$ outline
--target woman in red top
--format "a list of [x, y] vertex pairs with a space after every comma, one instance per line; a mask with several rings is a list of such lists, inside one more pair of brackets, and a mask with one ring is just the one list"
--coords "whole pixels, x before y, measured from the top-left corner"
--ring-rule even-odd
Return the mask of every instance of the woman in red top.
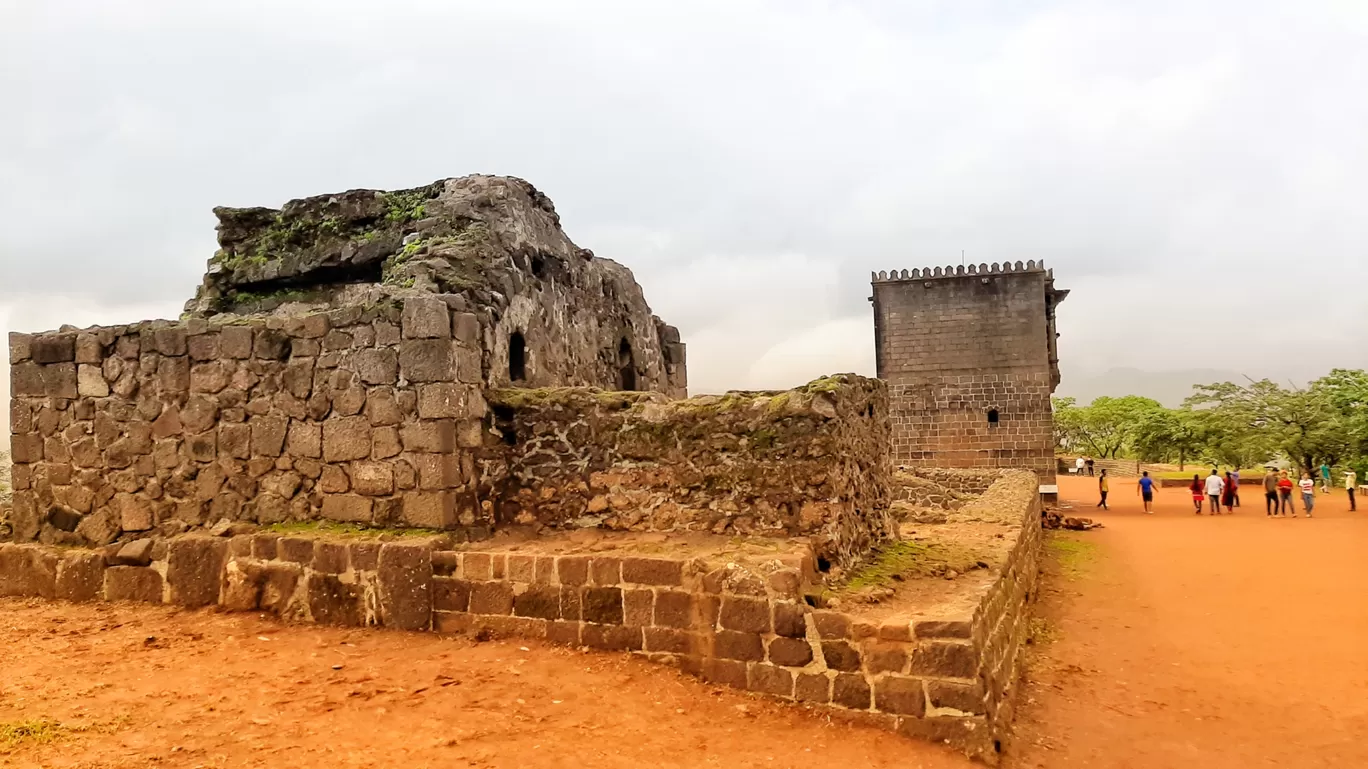
[[1280, 500], [1279, 515], [1290, 515], [1295, 517], [1295, 509], [1292, 497], [1292, 491], [1294, 486], [1293, 482], [1288, 476], [1287, 471], [1283, 470], [1280, 474], [1277, 484]]
[[1196, 514], [1202, 514], [1202, 508], [1205, 495], [1204, 491], [1204, 487], [1199, 475], [1194, 474], [1192, 483], [1189, 488], [1192, 495]]

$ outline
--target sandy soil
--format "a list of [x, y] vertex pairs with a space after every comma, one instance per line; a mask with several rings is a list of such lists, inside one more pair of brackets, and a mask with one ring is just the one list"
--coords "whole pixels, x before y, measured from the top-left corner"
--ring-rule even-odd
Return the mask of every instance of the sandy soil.
[[2, 767], [478, 767], [912, 767], [958, 769], [966, 764], [957, 754], [878, 730], [835, 724], [803, 710], [712, 687], [647, 661], [513, 642], [476, 643], [430, 635], [280, 625], [256, 616], [177, 611], [161, 607], [51, 604], [0, 600], [0, 724], [48, 718], [77, 729], [44, 746], [25, 745], [0, 756]]
[[[0, 725], [50, 718], [71, 729], [47, 745], [0, 746], [0, 767], [656, 767], [908, 767], [964, 769], [975, 765], [943, 750], [880, 731], [834, 724], [814, 713], [716, 688], [640, 660], [513, 642], [474, 643], [429, 635], [279, 625], [270, 619], [153, 607], [51, 604], [0, 600]], [[1265, 520], [1261, 505], [1230, 517], [1193, 516], [1182, 489], [1162, 491], [1157, 516], [1143, 516], [1127, 482], [1116, 479], [1113, 511], [1098, 516], [1108, 528], [1064, 537], [1085, 545], [1051, 568], [1039, 608], [1056, 638], [1034, 662], [1008, 767], [1014, 769], [1129, 769], [1368, 766], [1368, 602], [1363, 592], [1368, 582], [1368, 513], [1349, 514], [1341, 497], [1324, 498], [1315, 520]], [[1090, 480], [1064, 479], [1063, 496], [1080, 501], [1076, 513], [1092, 516]]]
[[1185, 489], [1161, 490], [1154, 517], [1143, 515], [1131, 480], [1114, 479], [1112, 512], [1096, 514], [1092, 479], [1061, 479], [1061, 495], [1079, 501], [1074, 513], [1102, 520], [1107, 528], [1063, 537], [1092, 544], [1067, 562], [1064, 576], [1057, 562], [1038, 608], [1058, 638], [1033, 667], [1012, 766], [1021, 769], [1128, 769], [1368, 766], [1368, 558], [1368, 512], [1350, 513], [1343, 492], [1319, 499], [1314, 519], [1266, 519], [1260, 495], [1245, 491], [1245, 507], [1232, 516], [1194, 516]]

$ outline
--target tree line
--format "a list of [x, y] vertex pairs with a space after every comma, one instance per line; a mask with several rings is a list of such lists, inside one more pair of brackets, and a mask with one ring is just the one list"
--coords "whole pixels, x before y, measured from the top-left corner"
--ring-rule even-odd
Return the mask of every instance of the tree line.
[[1131, 458], [1139, 461], [1183, 464], [1200, 462], [1247, 469], [1281, 458], [1312, 473], [1320, 464], [1355, 469], [1363, 479], [1368, 468], [1368, 373], [1361, 370], [1336, 369], [1304, 387], [1284, 386], [1267, 379], [1240, 384], [1227, 382], [1194, 386], [1194, 391], [1179, 408], [1167, 408], [1155, 400], [1138, 396], [1101, 397], [1086, 405], [1078, 405], [1073, 398], [1054, 398], [1054, 421], [1056, 448], [1106, 458]]

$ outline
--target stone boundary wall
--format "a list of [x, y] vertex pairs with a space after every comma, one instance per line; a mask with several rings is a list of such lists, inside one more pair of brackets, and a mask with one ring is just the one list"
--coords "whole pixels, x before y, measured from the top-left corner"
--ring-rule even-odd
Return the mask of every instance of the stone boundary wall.
[[618, 530], [703, 531], [721, 535], [809, 537], [821, 560], [845, 565], [855, 563], [875, 545], [895, 535], [889, 514], [891, 473], [886, 388], [880, 381], [843, 373], [785, 392], [739, 392], [674, 401], [643, 393], [604, 393], [586, 389], [497, 390], [486, 393], [506, 443], [484, 468], [485, 497], [496, 500], [498, 520], [561, 527], [600, 526]]
[[1028, 604], [1034, 595], [1041, 547], [1040, 506], [1033, 475], [1025, 483], [1007, 482], [973, 504], [1011, 505], [1021, 524], [1008, 558], [971, 615], [872, 623], [839, 611], [813, 609], [802, 596], [817, 574], [812, 556], [788, 557], [758, 573], [732, 564], [712, 568], [700, 560], [614, 553], [555, 555], [452, 549], [451, 538], [339, 541], [268, 533], [221, 538], [193, 534], [158, 542], [144, 540], [98, 551], [0, 543], [0, 596], [29, 596], [77, 601], [120, 600], [272, 613], [292, 621], [536, 639], [566, 645], [637, 653], [716, 683], [817, 706], [836, 716], [926, 739], [946, 742], [993, 763], [1009, 733], [1020, 672], [1019, 656], [1027, 631]]
[[433, 297], [363, 308], [354, 307], [292, 318], [258, 317], [222, 323], [193, 320], [10, 336], [15, 540], [70, 545], [104, 545], [129, 532], [171, 535], [223, 519], [264, 523], [309, 519], [445, 529], [490, 524], [475, 496], [474, 451], [483, 441], [482, 361], [477, 318]]

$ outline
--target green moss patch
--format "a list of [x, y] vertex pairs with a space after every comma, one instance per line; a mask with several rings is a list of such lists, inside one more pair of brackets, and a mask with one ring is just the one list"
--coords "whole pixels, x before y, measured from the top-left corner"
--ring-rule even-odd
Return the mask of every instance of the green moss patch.
[[1046, 543], [1047, 550], [1058, 565], [1062, 574], [1069, 579], [1076, 579], [1084, 574], [1096, 558], [1096, 544], [1079, 538], [1072, 533], [1058, 532], [1048, 532]]
[[0, 722], [0, 749], [8, 751], [23, 747], [42, 745], [53, 742], [67, 735], [71, 730], [56, 721], [45, 719], [30, 720], [10, 722]]
[[844, 583], [836, 587], [836, 592], [852, 592], [867, 588], [892, 587], [898, 582], [910, 579], [940, 576], [952, 571], [964, 573], [977, 568], [982, 558], [966, 547], [945, 543], [910, 540], [904, 540], [892, 544], [880, 550], [871, 562], [853, 572]]
[[328, 521], [304, 521], [279, 523], [266, 527], [265, 531], [284, 535], [330, 537], [335, 538], [379, 538], [385, 536], [397, 538], [422, 538], [442, 535], [441, 531], [417, 528], [383, 528]]

